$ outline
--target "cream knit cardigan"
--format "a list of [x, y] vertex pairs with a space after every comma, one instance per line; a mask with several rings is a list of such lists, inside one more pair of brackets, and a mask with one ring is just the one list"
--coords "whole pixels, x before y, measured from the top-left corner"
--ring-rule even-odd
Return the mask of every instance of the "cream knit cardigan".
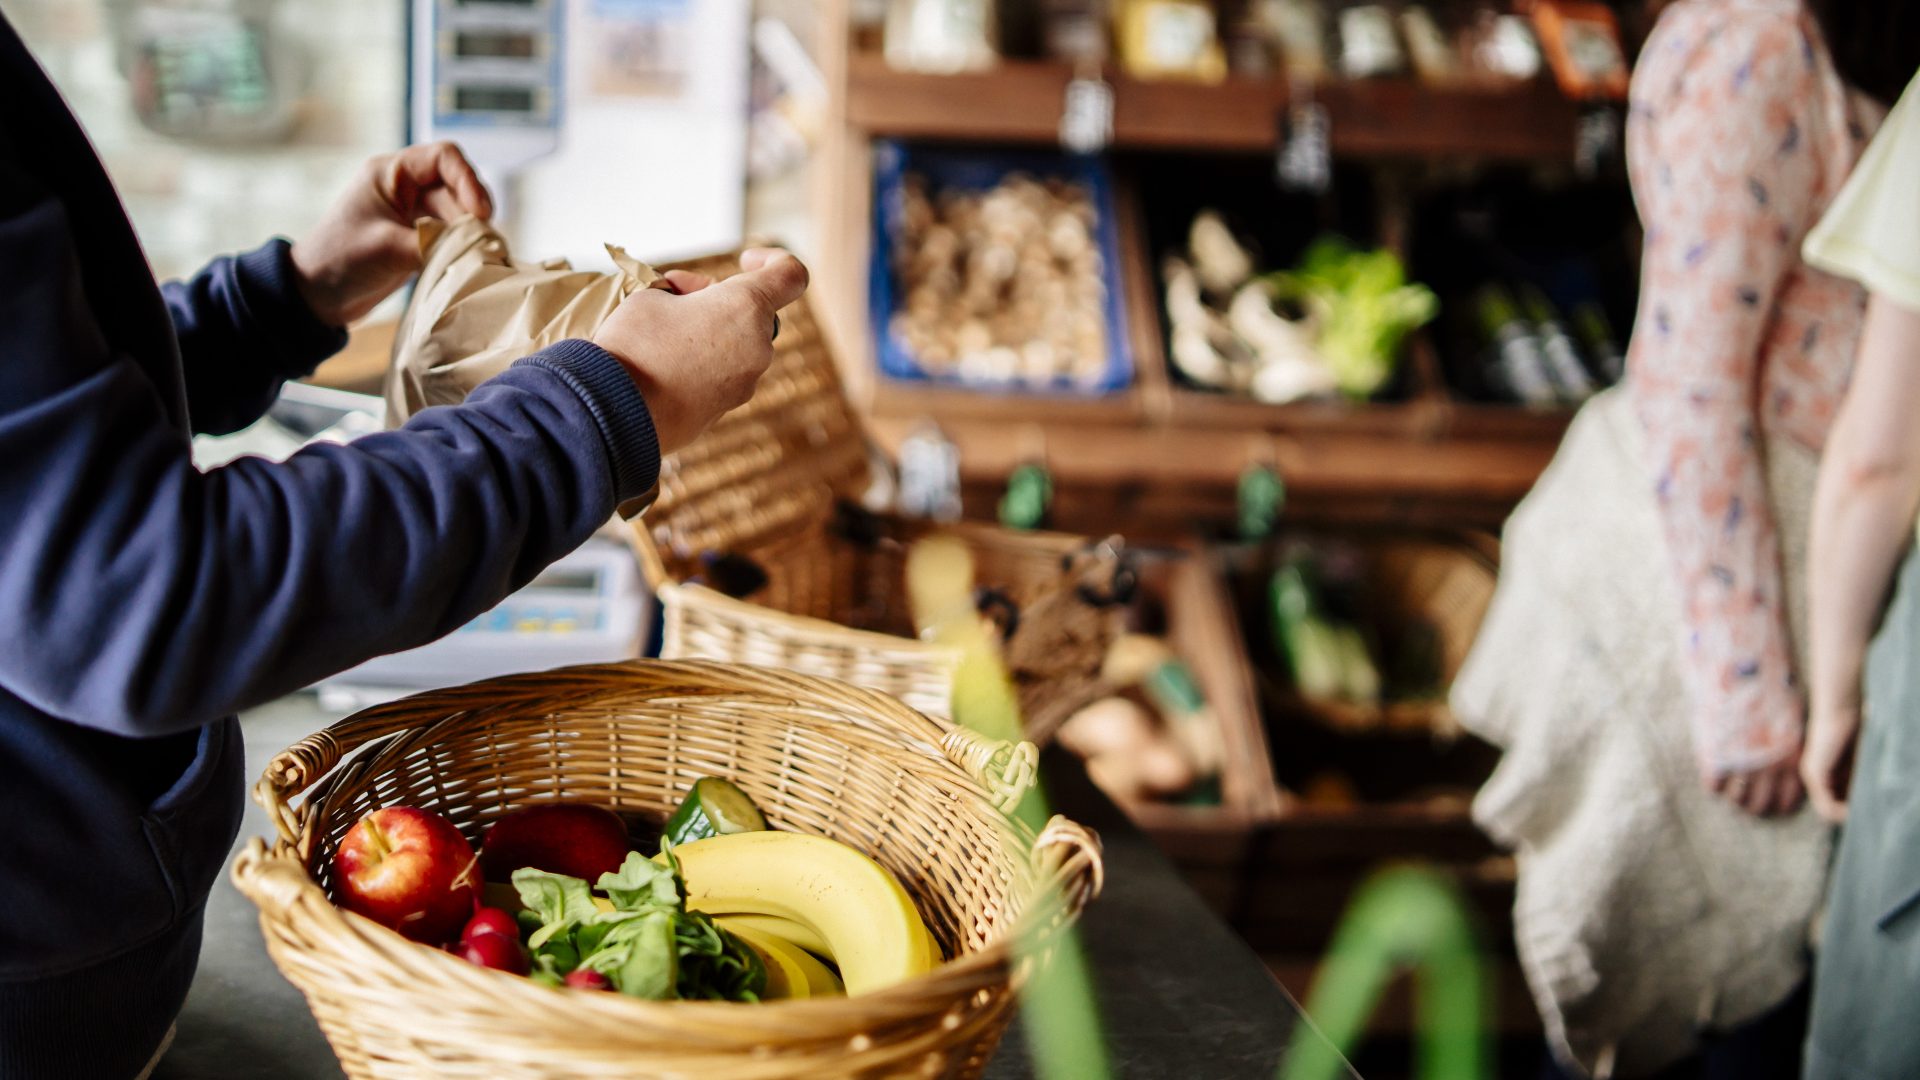
[[[1452, 705], [1466, 727], [1506, 751], [1473, 806], [1477, 823], [1516, 851], [1519, 870], [1515, 923], [1519, 954], [1548, 1032], [1562, 1058], [1600, 1076], [1639, 1076], [1689, 1054], [1702, 1030], [1722, 1030], [1754, 1017], [1784, 999], [1806, 975], [1809, 934], [1823, 892], [1831, 835], [1808, 811], [1770, 822], [1746, 816], [1704, 788], [1692, 752], [1679, 658], [1680, 618], [1648, 471], [1642, 464], [1638, 423], [1622, 390], [1601, 394], [1581, 411], [1550, 467], [1505, 527], [1500, 585], [1477, 643], [1452, 691]], [[1785, 564], [1790, 623], [1804, 626], [1806, 539], [1816, 460], [1795, 443], [1767, 442], [1769, 481]]]

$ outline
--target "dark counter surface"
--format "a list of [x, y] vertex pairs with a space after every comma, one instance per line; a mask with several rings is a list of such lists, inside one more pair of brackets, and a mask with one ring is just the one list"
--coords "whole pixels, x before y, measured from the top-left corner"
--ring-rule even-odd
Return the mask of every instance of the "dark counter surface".
[[[1130, 1078], [1206, 1078], [1272, 1077], [1302, 1019], [1297, 1007], [1251, 951], [1202, 902], [1158, 851], [1089, 781], [1070, 755], [1045, 754], [1043, 772], [1055, 809], [1100, 832], [1105, 848], [1106, 886], [1081, 923], [1114, 1074]], [[209, 901], [202, 961], [172, 1048], [153, 1076], [158, 1080], [335, 1080], [341, 1071], [299, 993], [279, 975], [265, 952], [254, 907], [223, 878]], [[257, 777], [274, 753], [338, 718], [300, 695], [243, 716], [250, 777]], [[1035, 1075], [1017, 1022], [986, 1074], [993, 1080], [1016, 1080]], [[241, 838], [271, 833], [263, 812], [251, 807]]]

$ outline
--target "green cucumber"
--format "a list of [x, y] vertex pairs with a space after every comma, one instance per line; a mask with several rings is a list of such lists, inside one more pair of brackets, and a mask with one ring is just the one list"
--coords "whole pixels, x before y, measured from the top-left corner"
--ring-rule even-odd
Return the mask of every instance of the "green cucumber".
[[767, 830], [768, 826], [759, 809], [740, 788], [723, 779], [706, 777], [696, 781], [689, 793], [666, 823], [663, 836], [667, 843], [678, 845], [718, 835]]

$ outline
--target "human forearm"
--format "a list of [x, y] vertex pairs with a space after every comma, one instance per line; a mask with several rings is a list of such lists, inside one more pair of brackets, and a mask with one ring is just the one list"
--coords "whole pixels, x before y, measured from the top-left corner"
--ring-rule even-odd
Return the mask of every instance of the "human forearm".
[[1871, 304], [1854, 377], [1830, 438], [1820, 472], [1810, 550], [1810, 697], [1816, 710], [1857, 708], [1862, 661], [1899, 559], [1909, 543], [1920, 506], [1920, 427], [1912, 419], [1920, 404], [1920, 316], [1878, 296]]
[[[1794, 659], [1786, 622], [1780, 546], [1763, 459], [1758, 448], [1757, 423], [1748, 375], [1736, 369], [1723, 371], [1694, 364], [1692, 351], [1648, 349], [1643, 345], [1633, 358], [1644, 366], [1630, 374], [1628, 389], [1645, 432], [1649, 486], [1656, 491], [1665, 560], [1671, 573], [1681, 618], [1674, 646], [1687, 687], [1687, 713], [1702, 774], [1709, 780], [1770, 765], [1789, 757], [1800, 745], [1802, 708], [1794, 682]], [[1732, 343], [1718, 354], [1739, 357]]]
[[658, 458], [644, 406], [618, 363], [582, 341], [555, 346], [484, 385], [465, 406], [427, 412], [399, 431], [375, 434], [346, 446], [316, 444], [279, 465], [247, 457], [203, 475], [188, 463], [185, 439], [156, 422], [151, 396], [123, 362], [100, 370], [38, 408], [0, 413], [0, 502], [13, 516], [0, 530], [0, 606], [11, 614], [0, 626], [0, 686], [51, 715], [121, 734], [152, 735], [191, 728], [378, 655], [426, 642], [459, 626], [584, 540], [622, 502], [653, 484]]
[[302, 377], [345, 344], [346, 332], [317, 318], [300, 295], [287, 242], [278, 239], [242, 255], [216, 258], [188, 281], [165, 283], [161, 289], [178, 341], [193, 428], [198, 433], [224, 434], [244, 428], [265, 413], [285, 380]]

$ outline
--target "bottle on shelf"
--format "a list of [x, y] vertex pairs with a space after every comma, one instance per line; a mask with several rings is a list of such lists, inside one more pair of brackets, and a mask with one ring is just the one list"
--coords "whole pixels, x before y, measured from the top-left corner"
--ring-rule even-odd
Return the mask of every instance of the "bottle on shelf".
[[1559, 399], [1541, 343], [1530, 320], [1525, 317], [1510, 291], [1500, 284], [1486, 284], [1474, 294], [1473, 306], [1484, 344], [1481, 371], [1484, 384], [1499, 396], [1533, 407], [1548, 407], [1557, 404]]
[[1597, 302], [1587, 301], [1577, 305], [1573, 312], [1574, 328], [1598, 379], [1606, 385], [1616, 384], [1624, 375], [1625, 359], [1606, 314]]
[[1597, 389], [1582, 362], [1579, 350], [1549, 298], [1536, 285], [1523, 285], [1520, 291], [1521, 302], [1527, 318], [1533, 323], [1546, 363], [1546, 368], [1561, 404], [1578, 405], [1594, 394]]

